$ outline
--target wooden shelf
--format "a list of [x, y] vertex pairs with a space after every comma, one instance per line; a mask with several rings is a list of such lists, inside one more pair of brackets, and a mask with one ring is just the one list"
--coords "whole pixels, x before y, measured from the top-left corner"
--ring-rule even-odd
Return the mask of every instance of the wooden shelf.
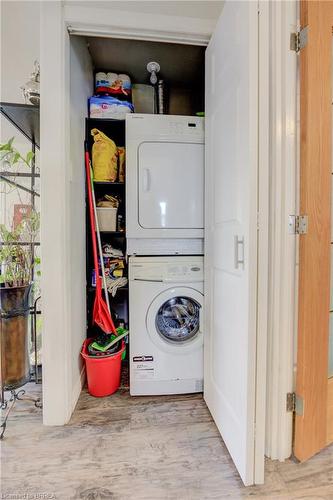
[[[120, 292], [128, 292], [129, 288], [127, 284], [126, 286], [121, 287], [117, 289], [117, 293]], [[92, 286], [88, 286], [90, 287], [87, 287], [87, 291], [90, 293], [92, 293], [96, 291], [96, 287]]]
[[103, 235], [108, 235], [116, 237], [121, 237], [126, 238], [126, 233], [122, 231], [100, 231], [100, 234]]
[[95, 181], [95, 180], [93, 181], [94, 185], [99, 186], [110, 186], [121, 187], [125, 187], [125, 183], [123, 182], [119, 182], [101, 181]]
[[98, 123], [102, 123], [104, 122], [108, 124], [112, 123], [113, 124], [125, 124], [125, 120], [123, 119], [105, 118], [88, 117], [87, 120], [90, 124], [90, 122]]

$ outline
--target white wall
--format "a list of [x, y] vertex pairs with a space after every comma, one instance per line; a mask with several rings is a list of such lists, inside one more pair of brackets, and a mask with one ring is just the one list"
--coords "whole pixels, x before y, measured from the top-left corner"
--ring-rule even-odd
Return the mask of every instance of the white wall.
[[40, 130], [41, 152], [40, 159], [42, 172], [41, 181], [41, 240], [43, 252], [41, 269], [42, 275], [43, 308], [44, 318], [43, 355], [43, 423], [50, 425], [63, 425], [69, 420], [72, 409], [72, 356], [71, 342], [72, 312], [71, 307], [72, 285], [70, 267], [72, 246], [77, 250], [71, 238], [70, 209], [69, 195], [70, 191], [70, 158], [69, 151], [70, 137], [69, 114], [69, 38], [63, 23], [61, 2], [52, 1], [41, 3], [41, 49], [40, 58], [42, 78], [41, 84]]
[[39, 59], [40, 37], [39, 31], [40, 13], [40, 5], [38, 1], [17, 1], [13, 0], [7, 1], [2, 0], [0, 3], [1, 23], [1, 86], [0, 95], [1, 101], [10, 102], [24, 102], [20, 87], [28, 80], [33, 69], [33, 64], [36, 59]]
[[81, 391], [82, 375], [80, 353], [82, 342], [86, 336], [85, 257], [85, 194], [84, 151], [83, 147], [85, 124], [84, 120], [87, 114], [87, 99], [93, 92], [93, 75], [89, 56], [84, 42], [78, 38], [71, 40], [63, 22], [63, 2], [54, 1], [42, 3], [41, 40], [41, 65], [43, 76], [41, 80], [41, 161], [42, 215], [41, 238], [43, 248], [42, 271], [43, 309], [44, 317], [43, 360], [43, 420], [45, 425], [62, 425], [68, 422]]
[[[0, 83], [0, 101], [24, 103], [21, 87], [29, 78], [33, 68], [34, 61], [39, 59], [40, 38], [39, 33], [40, 6], [38, 1], [8, 1], [2, 0], [0, 4], [1, 31], [0, 36], [0, 66], [1, 70]], [[1, 191], [0, 200], [0, 223], [10, 224], [12, 219], [12, 211], [13, 203], [29, 203], [29, 196], [22, 191], [19, 193], [15, 191], [5, 195]], [[0, 143], [7, 142], [11, 137], [15, 137], [15, 146], [21, 153], [26, 154], [31, 147], [30, 143], [18, 132], [16, 128], [12, 125], [1, 115], [0, 120]], [[20, 201], [18, 194], [22, 195]]]
[[173, 0], [161, 1], [163, 0], [140, 1], [136, 0], [128, 1], [123, 0], [119, 1], [112, 0], [104, 1], [100, 1], [96, 0], [92, 1], [82, 1], [77, 0], [73, 1], [65, 1], [66, 5], [73, 5], [92, 6], [95, 8], [103, 8], [126, 11], [170, 16], [178, 16], [202, 19], [211, 19], [216, 22], [221, 12], [225, 0], [217, 0], [213, 1], [207, 0], [197, 0], [191, 1], [187, 0], [183, 1]]
[[71, 350], [72, 356], [71, 360], [72, 380], [72, 400], [74, 406], [81, 389], [81, 371], [82, 363], [80, 357], [80, 349], [83, 341], [86, 337], [86, 280], [85, 269], [86, 251], [85, 228], [85, 179], [84, 156], [85, 120], [87, 116], [87, 99], [92, 95], [94, 85], [93, 70], [90, 57], [84, 39], [79, 37], [72, 37], [70, 41], [70, 190], [69, 211], [71, 230], [70, 228], [71, 237], [76, 244], [69, 247], [70, 255], [71, 303]]

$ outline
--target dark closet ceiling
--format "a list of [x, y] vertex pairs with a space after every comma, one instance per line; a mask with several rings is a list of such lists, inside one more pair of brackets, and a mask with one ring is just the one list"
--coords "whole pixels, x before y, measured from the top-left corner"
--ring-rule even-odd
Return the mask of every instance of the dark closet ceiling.
[[159, 78], [164, 80], [169, 84], [185, 87], [189, 85], [202, 85], [204, 78], [204, 65], [205, 47], [145, 41], [94, 37], [88, 37], [86, 38], [94, 66], [96, 71], [109, 71], [128, 74], [135, 83], [149, 83], [149, 74], [146, 69], [147, 63], [151, 61], [155, 61], [159, 63], [161, 67]]

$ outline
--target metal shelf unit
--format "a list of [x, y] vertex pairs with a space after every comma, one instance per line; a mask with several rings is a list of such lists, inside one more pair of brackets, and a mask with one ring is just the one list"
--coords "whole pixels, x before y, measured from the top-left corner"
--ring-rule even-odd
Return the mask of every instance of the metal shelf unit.
[[[33, 210], [35, 209], [35, 205], [36, 197], [40, 197], [40, 193], [36, 192], [36, 179], [40, 178], [40, 174], [37, 172], [35, 159], [36, 149], [40, 149], [40, 121], [39, 106], [25, 104], [11, 103], [0, 102], [0, 112], [31, 144], [31, 149], [33, 156], [31, 163], [31, 172], [24, 173], [4, 171], [0, 172], [0, 179], [16, 187], [21, 190], [30, 194], [30, 203]], [[35, 355], [36, 353], [37, 340], [36, 321], [36, 317], [41, 314], [41, 310], [36, 307], [40, 297], [35, 299], [34, 305], [31, 309], [31, 328], [34, 346]], [[40, 242], [18, 242], [14, 244], [25, 246], [30, 246], [32, 259], [35, 259], [35, 247], [40, 246]], [[41, 378], [39, 375], [41, 371], [38, 367], [38, 362], [36, 354], [33, 377], [36, 383], [41, 383]], [[30, 179], [30, 188], [24, 186], [11, 178], [26, 178]], [[5, 245], [5, 242], [0, 242], [0, 245]], [[34, 274], [31, 279], [34, 280]]]

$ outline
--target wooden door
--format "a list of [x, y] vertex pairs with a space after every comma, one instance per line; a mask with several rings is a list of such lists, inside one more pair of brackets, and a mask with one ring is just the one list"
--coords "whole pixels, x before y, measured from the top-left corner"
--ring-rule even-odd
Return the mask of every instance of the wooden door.
[[325, 446], [332, 437], [328, 424], [330, 408], [329, 402], [328, 353], [330, 296], [331, 237], [331, 199], [332, 153], [331, 147], [332, 125], [331, 121], [332, 107], [332, 45], [333, 1], [313, 1], [303, 0], [301, 4], [301, 27], [308, 27], [308, 39], [305, 47], [300, 50], [300, 96], [301, 100], [300, 115], [300, 214], [308, 215], [308, 232], [300, 237], [299, 292], [297, 367], [296, 394], [298, 399], [296, 407], [294, 454], [300, 461], [306, 460]]
[[[230, 0], [225, 2], [224, 8], [206, 52], [206, 140], [205, 201], [205, 317], [204, 398], [234, 462], [245, 485], [264, 481], [264, 450], [256, 444], [264, 440], [264, 402], [257, 400], [256, 379], [260, 346], [257, 338], [258, 242], [259, 233], [257, 225], [258, 207], [259, 121], [259, 99], [264, 97], [258, 93], [259, 79], [259, 68], [258, 33], [259, 27], [258, 4], [254, 2], [235, 2]], [[265, 359], [258, 370], [265, 373]]]

